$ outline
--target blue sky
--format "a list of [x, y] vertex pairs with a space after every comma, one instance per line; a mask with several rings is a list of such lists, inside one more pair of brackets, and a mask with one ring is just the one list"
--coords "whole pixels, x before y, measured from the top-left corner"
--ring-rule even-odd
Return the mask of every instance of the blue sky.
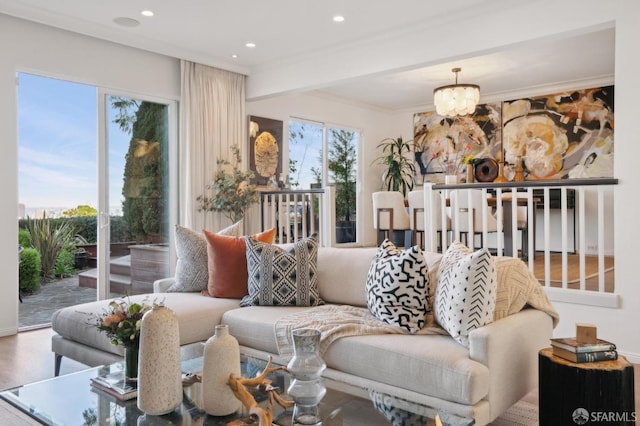
[[[18, 92], [19, 186], [19, 202], [25, 204], [28, 213], [33, 208], [71, 208], [81, 204], [86, 204], [97, 208], [97, 92], [96, 87], [26, 74], [20, 74]], [[109, 123], [110, 205], [112, 209], [121, 205], [122, 173], [129, 140], [129, 135], [123, 135], [117, 126]]]
[[[304, 139], [297, 138], [294, 140], [289, 137], [289, 156], [290, 160], [297, 160], [297, 165], [298, 172], [290, 178], [298, 180], [300, 189], [309, 189], [311, 183], [315, 183], [315, 178], [310, 168], [314, 167], [320, 170], [323, 168], [319, 158], [322, 147], [322, 125], [318, 125], [307, 123], [303, 124], [293, 121], [290, 124], [290, 128], [297, 132], [304, 128]], [[288, 166], [284, 168], [288, 174]]]

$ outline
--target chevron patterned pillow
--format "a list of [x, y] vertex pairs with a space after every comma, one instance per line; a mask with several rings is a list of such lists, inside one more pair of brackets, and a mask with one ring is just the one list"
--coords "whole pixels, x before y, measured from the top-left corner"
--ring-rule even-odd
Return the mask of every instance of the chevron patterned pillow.
[[299, 240], [286, 250], [277, 245], [267, 244], [250, 237], [245, 237], [248, 274], [248, 294], [242, 298], [240, 306], [315, 306], [324, 304], [319, 294], [317, 271], [317, 265], [318, 245], [315, 233], [313, 236]]
[[405, 250], [397, 248], [390, 240], [386, 239], [379, 248], [371, 264], [367, 278], [366, 287], [368, 308], [372, 315], [385, 323], [407, 329], [410, 333], [417, 333], [425, 324], [429, 303], [429, 284], [427, 263], [419, 246], [415, 246]]
[[454, 242], [446, 251], [441, 261], [438, 274], [438, 279], [435, 296], [434, 313], [435, 319], [453, 338], [464, 346], [468, 347], [468, 335], [472, 330], [493, 322], [496, 301], [497, 283], [495, 260], [486, 248], [474, 252], [459, 242]]

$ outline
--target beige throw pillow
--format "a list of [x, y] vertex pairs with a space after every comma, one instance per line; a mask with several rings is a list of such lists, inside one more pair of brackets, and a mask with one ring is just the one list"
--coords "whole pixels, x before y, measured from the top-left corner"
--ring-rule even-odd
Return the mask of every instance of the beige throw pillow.
[[[207, 244], [203, 234], [189, 229], [180, 225], [175, 225], [175, 239], [177, 260], [176, 264], [175, 281], [167, 290], [167, 292], [199, 292], [207, 289], [209, 279], [207, 261]], [[218, 232], [219, 235], [239, 236], [241, 229], [241, 222], [237, 222], [229, 226]]]

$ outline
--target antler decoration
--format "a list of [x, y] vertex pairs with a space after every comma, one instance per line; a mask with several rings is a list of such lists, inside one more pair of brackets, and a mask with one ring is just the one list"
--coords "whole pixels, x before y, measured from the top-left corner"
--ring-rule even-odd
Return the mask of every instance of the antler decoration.
[[[273, 414], [272, 408], [274, 401], [285, 409], [294, 406], [293, 401], [283, 399], [277, 392], [277, 388], [271, 385], [271, 380], [265, 377], [270, 373], [282, 370], [286, 370], [286, 367], [271, 367], [272, 359], [270, 356], [268, 362], [262, 373], [254, 378], [247, 378], [230, 373], [228, 384], [232, 390], [237, 399], [241, 401], [244, 406], [251, 416], [257, 419], [260, 426], [272, 426]], [[258, 387], [269, 395], [269, 405], [265, 408], [260, 407], [245, 386], [254, 387]]]

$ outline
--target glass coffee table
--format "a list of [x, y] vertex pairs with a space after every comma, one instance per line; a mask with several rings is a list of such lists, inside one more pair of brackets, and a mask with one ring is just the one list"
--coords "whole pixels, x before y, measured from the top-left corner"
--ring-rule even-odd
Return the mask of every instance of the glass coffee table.
[[[83, 425], [87, 426], [110, 425], [187, 425], [192, 426], [221, 425], [240, 426], [253, 424], [245, 411], [223, 417], [208, 416], [201, 408], [201, 384], [185, 381], [183, 401], [175, 411], [165, 416], [147, 416], [138, 409], [136, 398], [122, 401], [92, 386], [91, 380], [108, 369], [113, 374], [123, 373], [122, 362], [106, 366], [93, 368], [11, 389], [0, 393], [0, 397], [13, 405], [44, 425]], [[320, 405], [320, 411], [324, 426], [351, 425], [373, 426], [414, 424], [435, 425], [433, 419], [437, 413], [434, 409], [383, 394], [358, 388], [358, 392], [352, 392], [349, 385], [326, 379], [324, 383], [328, 391]], [[203, 342], [181, 347], [183, 375], [199, 373], [202, 365]], [[253, 377], [264, 370], [266, 362], [260, 359], [242, 355], [242, 376]], [[284, 409], [278, 405], [273, 405], [274, 425], [290, 426], [292, 409]], [[289, 374], [279, 371], [268, 375], [274, 385], [284, 394], [289, 384]], [[442, 419], [442, 424], [460, 426], [473, 424], [473, 420], [466, 419], [438, 412]], [[268, 404], [268, 396], [259, 390], [251, 391], [258, 404]]]

